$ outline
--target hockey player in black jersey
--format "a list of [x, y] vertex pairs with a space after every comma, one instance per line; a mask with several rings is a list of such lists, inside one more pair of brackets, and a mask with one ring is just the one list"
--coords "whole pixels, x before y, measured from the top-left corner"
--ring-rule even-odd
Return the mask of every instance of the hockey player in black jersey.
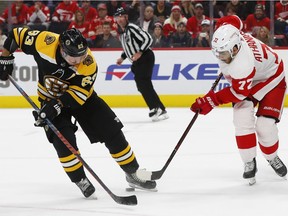
[[82, 164], [76, 157], [45, 124], [44, 118], [48, 118], [65, 137], [78, 152], [75, 134], [77, 127], [72, 123], [71, 118], [74, 117], [77, 121], [92, 144], [93, 143], [100, 142], [105, 144], [111, 155], [126, 174], [126, 179], [130, 186], [142, 189], [155, 189], [156, 185], [156, 181], [146, 181], [143, 177], [146, 170], [139, 170], [139, 166], [135, 155], [121, 130], [123, 126], [121, 122], [111, 109], [96, 93], [93, 87], [97, 74], [97, 63], [90, 50], [85, 39], [79, 31], [75, 29], [66, 30], [61, 35], [46, 31], [30, 30], [27, 28], [14, 28], [9, 34], [8, 38], [5, 42], [3, 51], [0, 57], [0, 80], [8, 80], [8, 75], [12, 75], [14, 58], [13, 53], [18, 47], [26, 54], [33, 56], [38, 66], [38, 98], [41, 104], [41, 108], [39, 112], [34, 111], [33, 114], [35, 118], [35, 126], [43, 126], [45, 130], [48, 140], [53, 144], [59, 158], [60, 162], [71, 181], [78, 186], [85, 197], [89, 197], [94, 193], [95, 189], [86, 176]]

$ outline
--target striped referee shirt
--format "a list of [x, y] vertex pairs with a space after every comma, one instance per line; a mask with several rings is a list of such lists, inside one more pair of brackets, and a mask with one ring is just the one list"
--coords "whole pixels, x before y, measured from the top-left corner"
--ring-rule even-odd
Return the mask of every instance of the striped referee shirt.
[[132, 57], [135, 53], [140, 52], [145, 52], [148, 48], [149, 50], [153, 40], [151, 36], [151, 35], [140, 27], [132, 23], [128, 23], [124, 31], [120, 36], [120, 40], [124, 51], [121, 55], [122, 60], [128, 58], [132, 63]]

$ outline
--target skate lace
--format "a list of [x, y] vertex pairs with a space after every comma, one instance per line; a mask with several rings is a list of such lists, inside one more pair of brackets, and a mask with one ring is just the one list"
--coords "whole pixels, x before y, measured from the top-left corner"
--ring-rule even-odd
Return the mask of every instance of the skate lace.
[[276, 169], [280, 169], [283, 165], [283, 164], [279, 157], [277, 155], [274, 159], [269, 161], [270, 165]]
[[82, 179], [81, 181], [76, 183], [79, 188], [83, 191], [85, 191], [90, 185], [90, 184], [87, 179]]
[[255, 165], [253, 160], [252, 162], [251, 160], [251, 162], [246, 162], [244, 165], [244, 172], [249, 172], [253, 170]]
[[144, 180], [139, 178], [136, 173], [132, 173], [134, 174], [131, 174], [132, 178], [136, 181], [144, 183], [147, 181]]

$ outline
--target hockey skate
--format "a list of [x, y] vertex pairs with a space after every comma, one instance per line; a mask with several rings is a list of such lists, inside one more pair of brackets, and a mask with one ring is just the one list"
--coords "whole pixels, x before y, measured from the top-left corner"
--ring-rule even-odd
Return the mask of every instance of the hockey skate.
[[[135, 188], [143, 190], [151, 191], [155, 192], [157, 191], [156, 186], [156, 182], [152, 180], [153, 181], [147, 180], [146, 180], [142, 178], [138, 175], [137, 176], [137, 172], [130, 174], [126, 173], [126, 180], [131, 188], [135, 189]], [[126, 190], [128, 191], [127, 188]]]
[[149, 117], [150, 117], [152, 121], [158, 121], [168, 119], [169, 117], [166, 110], [162, 110], [159, 108], [155, 108], [151, 109], [149, 113]]
[[256, 183], [256, 180], [255, 175], [257, 171], [257, 167], [256, 160], [254, 157], [253, 160], [250, 162], [246, 162], [244, 165], [244, 169], [243, 178], [248, 180], [249, 185], [252, 185]]
[[267, 160], [273, 169], [276, 173], [278, 175], [281, 177], [284, 177], [286, 180], [287, 169], [285, 165], [277, 155], [275, 158], [271, 160]]
[[81, 180], [81, 181], [74, 183], [78, 186], [82, 193], [86, 198], [90, 197], [95, 191], [95, 187], [92, 184], [88, 179], [87, 177], [82, 179]]

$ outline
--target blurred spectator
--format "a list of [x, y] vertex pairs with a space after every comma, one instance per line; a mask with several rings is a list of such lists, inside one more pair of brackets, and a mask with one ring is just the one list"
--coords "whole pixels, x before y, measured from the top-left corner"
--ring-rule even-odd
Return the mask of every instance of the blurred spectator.
[[103, 23], [103, 34], [99, 35], [98, 34], [96, 38], [94, 41], [94, 46], [92, 47], [101, 48], [121, 48], [121, 43], [118, 38], [112, 35], [111, 32], [111, 22], [107, 22], [107, 21]]
[[158, 17], [154, 16], [154, 10], [152, 6], [150, 5], [146, 5], [144, 11], [144, 18], [142, 24], [140, 18], [139, 18], [135, 24], [138, 26], [142, 27], [143, 29], [151, 34], [153, 33], [154, 25], [156, 21], [157, 23], [157, 18]]
[[210, 40], [211, 42], [210, 36], [210, 32], [211, 24], [210, 20], [206, 19], [204, 19], [201, 23], [201, 30], [196, 37], [193, 42], [193, 46], [198, 47], [211, 47], [211, 45]]
[[270, 33], [269, 29], [264, 26], [261, 26], [257, 32], [256, 37], [258, 39], [264, 43], [265, 44], [270, 46], [272, 43], [270, 35]]
[[195, 16], [192, 17], [188, 19], [187, 24], [187, 29], [189, 33], [193, 35], [192, 36], [194, 39], [202, 29], [201, 26], [202, 21], [205, 19], [211, 20], [210, 19], [209, 17], [204, 15], [204, 11], [203, 6], [201, 3], [197, 3], [195, 6], [194, 13], [195, 11]]
[[77, 2], [69, 0], [62, 0], [64, 1], [60, 2], [56, 8], [52, 17], [52, 20], [55, 22], [69, 22], [69, 23], [74, 20], [74, 15], [77, 9], [78, 10], [79, 8]]
[[0, 28], [0, 50], [4, 49], [3, 48], [4, 43], [7, 38], [8, 37], [4, 34], [3, 33], [1, 26]]
[[190, 34], [186, 29], [186, 23], [182, 22], [179, 22], [177, 26], [177, 31], [172, 34], [170, 38], [169, 43], [170, 47], [191, 47], [192, 45], [192, 39]]
[[254, 14], [249, 14], [246, 19], [245, 22], [245, 32], [251, 33], [255, 37], [260, 26], [264, 26], [269, 29], [270, 29], [270, 19], [265, 15], [264, 6], [261, 4], [257, 4], [255, 7], [255, 9]]
[[182, 0], [180, 5], [179, 5], [181, 9], [182, 13], [182, 15], [188, 19], [193, 16], [194, 16], [194, 7], [191, 1], [192, 0]]
[[[264, 0], [260, 1], [243, 1], [245, 8], [245, 10], [248, 17], [249, 14], [253, 14], [255, 10], [255, 7], [257, 4], [261, 4], [263, 7], [265, 15], [268, 17], [270, 16], [270, 2], [272, 2], [267, 0]], [[276, 0], [272, 0], [272, 1], [274, 4], [275, 5]]]
[[226, 8], [225, 12], [226, 16], [236, 15], [236, 9], [233, 7], [226, 7]]
[[[11, 20], [12, 28], [22, 26], [26, 24], [27, 24], [29, 17], [29, 7], [24, 4], [23, 1], [24, 0], [20, 0], [16, 1], [13, 1], [15, 2], [11, 4]], [[0, 24], [3, 28], [3, 31], [7, 32], [7, 28], [9, 9], [9, 5], [4, 11], [0, 17]]]
[[58, 3], [52, 0], [46, 0], [48, 1], [44, 1], [46, 2], [46, 7], [47, 5], [50, 11], [50, 14], [54, 14], [55, 9], [58, 4]]
[[[247, 16], [247, 13], [245, 5], [240, 1], [238, 0], [231, 0], [231, 1], [227, 3], [225, 11], [226, 11], [226, 15], [237, 15], [241, 20], [245, 20]], [[232, 11], [236, 13], [232, 14], [231, 13]]]
[[161, 22], [156, 22], [154, 25], [153, 33], [151, 34], [153, 41], [152, 45], [151, 46], [155, 48], [159, 48], [168, 47], [168, 40], [166, 36], [164, 35], [163, 34], [163, 24], [162, 26]]
[[98, 14], [97, 10], [93, 7], [92, 8], [90, 0], [83, 0], [82, 3], [80, 10], [83, 11], [85, 17], [85, 21], [87, 22], [91, 22]]
[[29, 16], [29, 21], [28, 26], [32, 29], [41, 30], [47, 30], [49, 26], [50, 22], [50, 9], [41, 1], [34, 1], [34, 5], [32, 5], [29, 9], [30, 11]]
[[107, 3], [107, 10], [108, 16], [114, 16], [114, 15], [117, 10], [117, 9], [121, 7], [126, 8], [126, 3], [124, 1], [114, 0], [109, 0]]
[[154, 14], [163, 25], [164, 23], [164, 21], [170, 17], [171, 11], [171, 4], [167, 2], [164, 0], [158, 0], [157, 3], [154, 8]]
[[103, 34], [103, 23], [106, 22], [110, 22], [112, 27], [111, 32], [112, 35], [115, 36], [117, 35], [117, 25], [115, 22], [113, 17], [107, 15], [107, 7], [105, 3], [101, 3], [97, 5], [98, 14], [95, 18], [90, 24], [88, 35], [93, 41], [96, 37], [97, 36]]
[[179, 6], [178, 5], [174, 5], [171, 10], [171, 14], [169, 18], [165, 20], [163, 27], [163, 34], [167, 37], [169, 38], [173, 33], [177, 31], [177, 27], [180, 22], [187, 23], [187, 19], [181, 15], [181, 10]]
[[129, 22], [133, 23], [135, 24], [139, 18], [140, 16], [140, 0], [132, 0], [131, 4], [130, 5], [127, 9], [128, 9], [128, 16]]
[[83, 11], [81, 10], [77, 10], [75, 13], [75, 20], [71, 22], [68, 28], [68, 29], [75, 28], [79, 30], [86, 39], [88, 38], [89, 24], [90, 26], [89, 22], [87, 22], [85, 21], [85, 17]]
[[59, 34], [66, 30], [70, 24], [75, 18], [74, 17], [75, 12], [79, 9], [77, 2], [69, 0], [63, 0], [62, 2], [58, 3], [57, 7], [56, 7], [52, 17], [52, 21], [48, 30]]
[[226, 1], [221, 1], [213, 0], [213, 17], [214, 19], [218, 19], [224, 16], [225, 10], [227, 3]]
[[275, 8], [275, 34], [282, 35], [280, 34], [284, 34], [288, 35], [288, 29], [285, 28], [287, 28], [288, 18], [288, 0], [281, 0], [281, 1], [276, 3]]

